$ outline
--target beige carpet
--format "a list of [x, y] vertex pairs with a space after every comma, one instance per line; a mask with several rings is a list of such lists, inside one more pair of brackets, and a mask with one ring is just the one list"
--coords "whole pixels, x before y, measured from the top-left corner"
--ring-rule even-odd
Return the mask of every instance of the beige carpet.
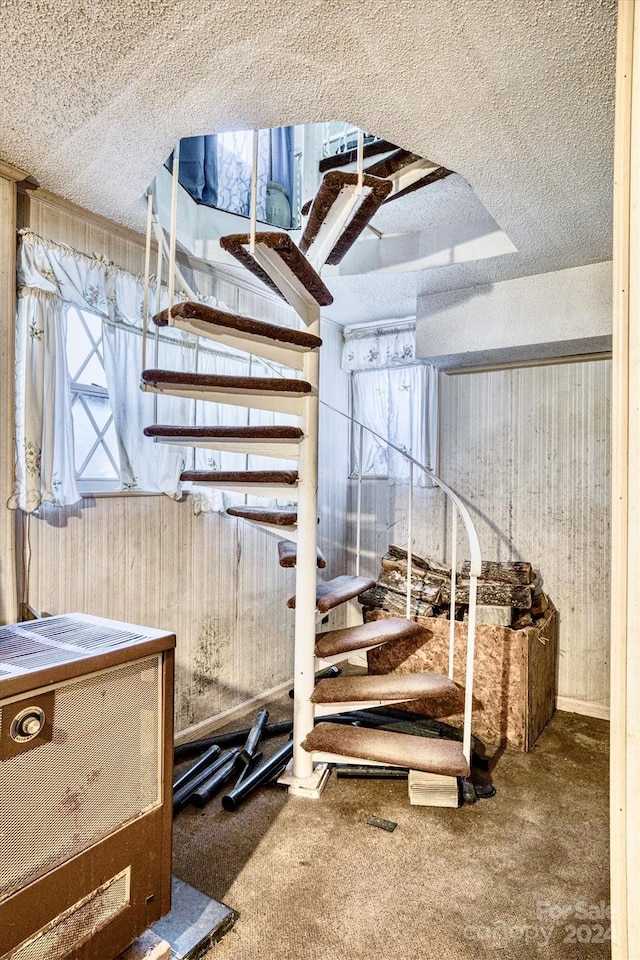
[[[233, 930], [207, 954], [207, 960], [456, 960], [473, 957], [512, 960], [609, 957], [608, 922], [598, 914], [608, 903], [608, 723], [559, 712], [549, 724], [531, 754], [503, 753], [492, 773], [498, 796], [457, 810], [408, 806], [406, 782], [337, 780], [333, 775], [320, 801], [289, 798], [278, 785], [259, 791], [234, 814], [225, 813], [216, 799], [203, 811], [188, 807], [175, 819], [173, 868], [177, 876], [237, 910], [240, 916]], [[371, 815], [398, 822], [392, 834], [366, 824]], [[283, 716], [282, 702], [272, 709], [272, 720]]]

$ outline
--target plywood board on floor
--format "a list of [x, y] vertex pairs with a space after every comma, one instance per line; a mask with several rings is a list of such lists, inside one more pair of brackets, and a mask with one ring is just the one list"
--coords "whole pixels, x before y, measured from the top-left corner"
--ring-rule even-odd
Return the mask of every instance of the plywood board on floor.
[[[555, 696], [557, 641], [557, 611], [552, 606], [536, 626], [517, 630], [490, 624], [478, 624], [476, 630], [475, 678], [474, 684], [473, 733], [488, 744], [505, 743], [524, 752], [532, 747], [555, 709]], [[417, 617], [417, 621], [426, 629], [425, 637], [384, 645], [368, 652], [369, 673], [377, 674], [392, 672], [404, 673], [433, 671], [446, 673], [448, 669], [450, 620]], [[455, 622], [454, 680], [462, 685], [464, 681], [467, 638], [467, 623]], [[449, 707], [443, 701], [442, 710], [436, 710], [435, 715], [454, 725], [462, 725], [462, 715], [447, 713]], [[434, 708], [415, 703], [402, 706], [406, 710], [434, 716]], [[384, 611], [375, 611], [378, 616], [384, 616]]]

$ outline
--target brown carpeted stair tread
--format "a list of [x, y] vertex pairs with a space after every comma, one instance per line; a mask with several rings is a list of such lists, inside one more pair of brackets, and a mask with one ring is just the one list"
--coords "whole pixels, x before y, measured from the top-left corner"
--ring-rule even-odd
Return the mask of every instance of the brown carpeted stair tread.
[[[265, 246], [276, 253], [316, 302], [321, 306], [330, 305], [333, 301], [332, 295], [318, 274], [301, 252], [288, 234], [276, 232], [265, 232], [256, 235], [256, 246]], [[231, 254], [250, 271], [282, 296], [274, 282], [246, 248], [250, 241], [249, 234], [236, 234], [223, 237], [219, 240], [222, 248]]]
[[276, 440], [300, 440], [304, 435], [300, 428], [289, 426], [184, 426], [156, 424], [144, 427], [144, 435], [150, 437], [198, 438], [204, 440], [233, 440], [271, 439]]
[[[228, 328], [252, 337], [259, 337], [307, 348], [312, 349], [322, 346], [322, 341], [319, 337], [300, 330], [280, 326], [224, 311], [196, 302], [189, 301], [175, 304], [172, 310], [172, 316], [192, 320], [196, 320], [216, 326]], [[168, 310], [164, 310], [152, 318], [158, 326], [168, 326]]]
[[386, 202], [392, 186], [388, 180], [389, 188], [382, 201], [378, 202], [377, 196], [372, 192], [365, 198], [332, 250], [326, 261], [330, 265], [338, 265], [358, 238], [382, 203]]
[[[348, 165], [357, 161], [357, 147], [339, 154], [323, 158], [319, 163], [319, 172], [323, 173], [329, 170]], [[363, 160], [380, 154], [398, 150], [397, 145], [383, 140], [363, 145]]]
[[387, 203], [408, 195], [411, 193], [449, 176], [455, 172], [444, 167], [439, 167], [428, 173], [423, 177], [399, 191], [390, 195], [385, 202]]
[[[286, 568], [292, 568], [296, 566], [297, 558], [297, 545], [294, 541], [286, 540], [278, 541], [279, 566]], [[318, 547], [317, 552], [317, 567], [322, 569], [326, 567], [326, 560]]]
[[332, 723], [318, 723], [301, 744], [307, 752], [318, 752], [351, 757], [451, 776], [469, 776], [470, 770], [459, 742], [441, 739], [433, 739], [359, 727], [355, 727]]
[[298, 515], [296, 510], [286, 509], [274, 509], [267, 507], [256, 506], [254, 507], [231, 507], [227, 508], [226, 513], [231, 516], [259, 523], [266, 523], [278, 526], [289, 527], [294, 526], [297, 522]]
[[447, 675], [438, 673], [424, 673], [402, 674], [391, 673], [378, 675], [346, 676], [321, 680], [316, 685], [311, 698], [314, 703], [344, 703], [363, 700], [423, 700], [435, 696], [459, 694], [459, 688]]
[[340, 629], [317, 634], [315, 646], [315, 655], [320, 658], [344, 654], [380, 643], [409, 639], [413, 637], [424, 636], [425, 632], [423, 627], [413, 621], [397, 617], [393, 617], [385, 620], [375, 621], [348, 628]]
[[[344, 187], [358, 185], [358, 174], [333, 171], [326, 174], [314, 199], [309, 213], [309, 217], [299, 246], [303, 254], [307, 252], [318, 235], [326, 219]], [[352, 225], [357, 220], [359, 235], [392, 190], [392, 182], [366, 175], [363, 178], [363, 186], [367, 191], [360, 206], [347, 226], [347, 230], [351, 231]], [[344, 232], [332, 250], [331, 256], [342, 239]], [[349, 246], [356, 240], [355, 235]]]
[[205, 389], [224, 389], [246, 392], [308, 394], [312, 389], [311, 384], [303, 380], [274, 377], [267, 378], [215, 375], [158, 369], [143, 370], [141, 377], [144, 385], [155, 385], [162, 384], [178, 386], [182, 385]]
[[229, 483], [236, 484], [240, 483], [255, 484], [278, 484], [295, 485], [299, 479], [296, 471], [217, 471], [191, 470], [182, 472], [179, 479], [184, 482], [207, 483]]
[[400, 148], [393, 153], [371, 165], [365, 168], [365, 173], [372, 176], [383, 178], [388, 178], [410, 165], [426, 159], [419, 155], [404, 149]]
[[[342, 575], [331, 580], [317, 585], [316, 594], [316, 606], [318, 611], [324, 613], [370, 589], [375, 585], [376, 581], [365, 577]], [[292, 596], [288, 601], [287, 606], [293, 609], [296, 605], [296, 597]]]

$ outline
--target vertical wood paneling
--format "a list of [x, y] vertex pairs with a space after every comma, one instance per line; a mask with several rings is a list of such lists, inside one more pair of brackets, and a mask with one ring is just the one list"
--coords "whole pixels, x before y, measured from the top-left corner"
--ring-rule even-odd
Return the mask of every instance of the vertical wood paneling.
[[[467, 501], [477, 528], [482, 552], [486, 559], [531, 561], [561, 616], [558, 695], [600, 707], [608, 705], [610, 552], [610, 361], [604, 360], [441, 377], [441, 476]], [[390, 542], [406, 545], [406, 488], [381, 481], [364, 482], [364, 572], [376, 576], [379, 558]], [[441, 492], [428, 488], [417, 488], [415, 495], [414, 550], [442, 559], [450, 558], [447, 509]], [[464, 533], [459, 533], [458, 558], [467, 557]], [[350, 486], [350, 505], [354, 513], [356, 490], [353, 480]]]
[[16, 566], [16, 519], [14, 514], [6, 510], [5, 505], [13, 492], [14, 437], [14, 401], [15, 301], [16, 297], [15, 278], [16, 179], [0, 175], [0, 376], [4, 425], [0, 449], [0, 496], [2, 500], [2, 513], [0, 517], [0, 623], [14, 622], [18, 613], [18, 600]]
[[[275, 537], [222, 513], [194, 516], [190, 501], [176, 503], [165, 496], [102, 496], [65, 509], [46, 507], [30, 519], [31, 561], [28, 586], [29, 602], [42, 613], [77, 611], [156, 626], [176, 632], [176, 731], [219, 713], [293, 677], [293, 613], [285, 605], [295, 586], [295, 572], [278, 567]], [[321, 546], [328, 562], [328, 578], [345, 572], [347, 421], [323, 409], [320, 440], [319, 529]], [[89, 254], [100, 254], [136, 274], [143, 270], [143, 247], [44, 202], [21, 197], [21, 223], [42, 236]], [[328, 323], [322, 330], [321, 391], [333, 405], [347, 410], [348, 377], [340, 372], [341, 335], [338, 328]], [[199, 288], [222, 299], [230, 309], [242, 309], [270, 322], [290, 323], [291, 311], [284, 303], [264, 302], [261, 317], [259, 298], [228, 284], [199, 276]]]

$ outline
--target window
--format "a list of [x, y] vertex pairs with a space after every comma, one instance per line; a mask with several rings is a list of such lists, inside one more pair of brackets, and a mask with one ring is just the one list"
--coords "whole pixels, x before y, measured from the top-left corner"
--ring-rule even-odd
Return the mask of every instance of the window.
[[67, 311], [67, 357], [73, 425], [75, 470], [79, 490], [85, 494], [120, 489], [117, 442], [112, 410], [107, 388], [104, 360], [102, 332], [102, 317], [70, 305]]
[[[410, 471], [409, 462], [400, 450], [408, 454], [423, 465], [435, 470], [437, 462], [437, 371], [429, 365], [414, 364], [352, 373], [352, 413], [355, 421], [352, 438], [352, 455], [353, 473], [359, 473], [360, 432], [357, 422], [365, 426], [362, 437], [362, 475], [373, 478], [387, 478], [391, 480], [408, 480]], [[426, 475], [420, 470], [415, 470], [414, 482], [421, 484], [428, 483]], [[397, 450], [388, 445], [384, 440], [389, 440]]]

